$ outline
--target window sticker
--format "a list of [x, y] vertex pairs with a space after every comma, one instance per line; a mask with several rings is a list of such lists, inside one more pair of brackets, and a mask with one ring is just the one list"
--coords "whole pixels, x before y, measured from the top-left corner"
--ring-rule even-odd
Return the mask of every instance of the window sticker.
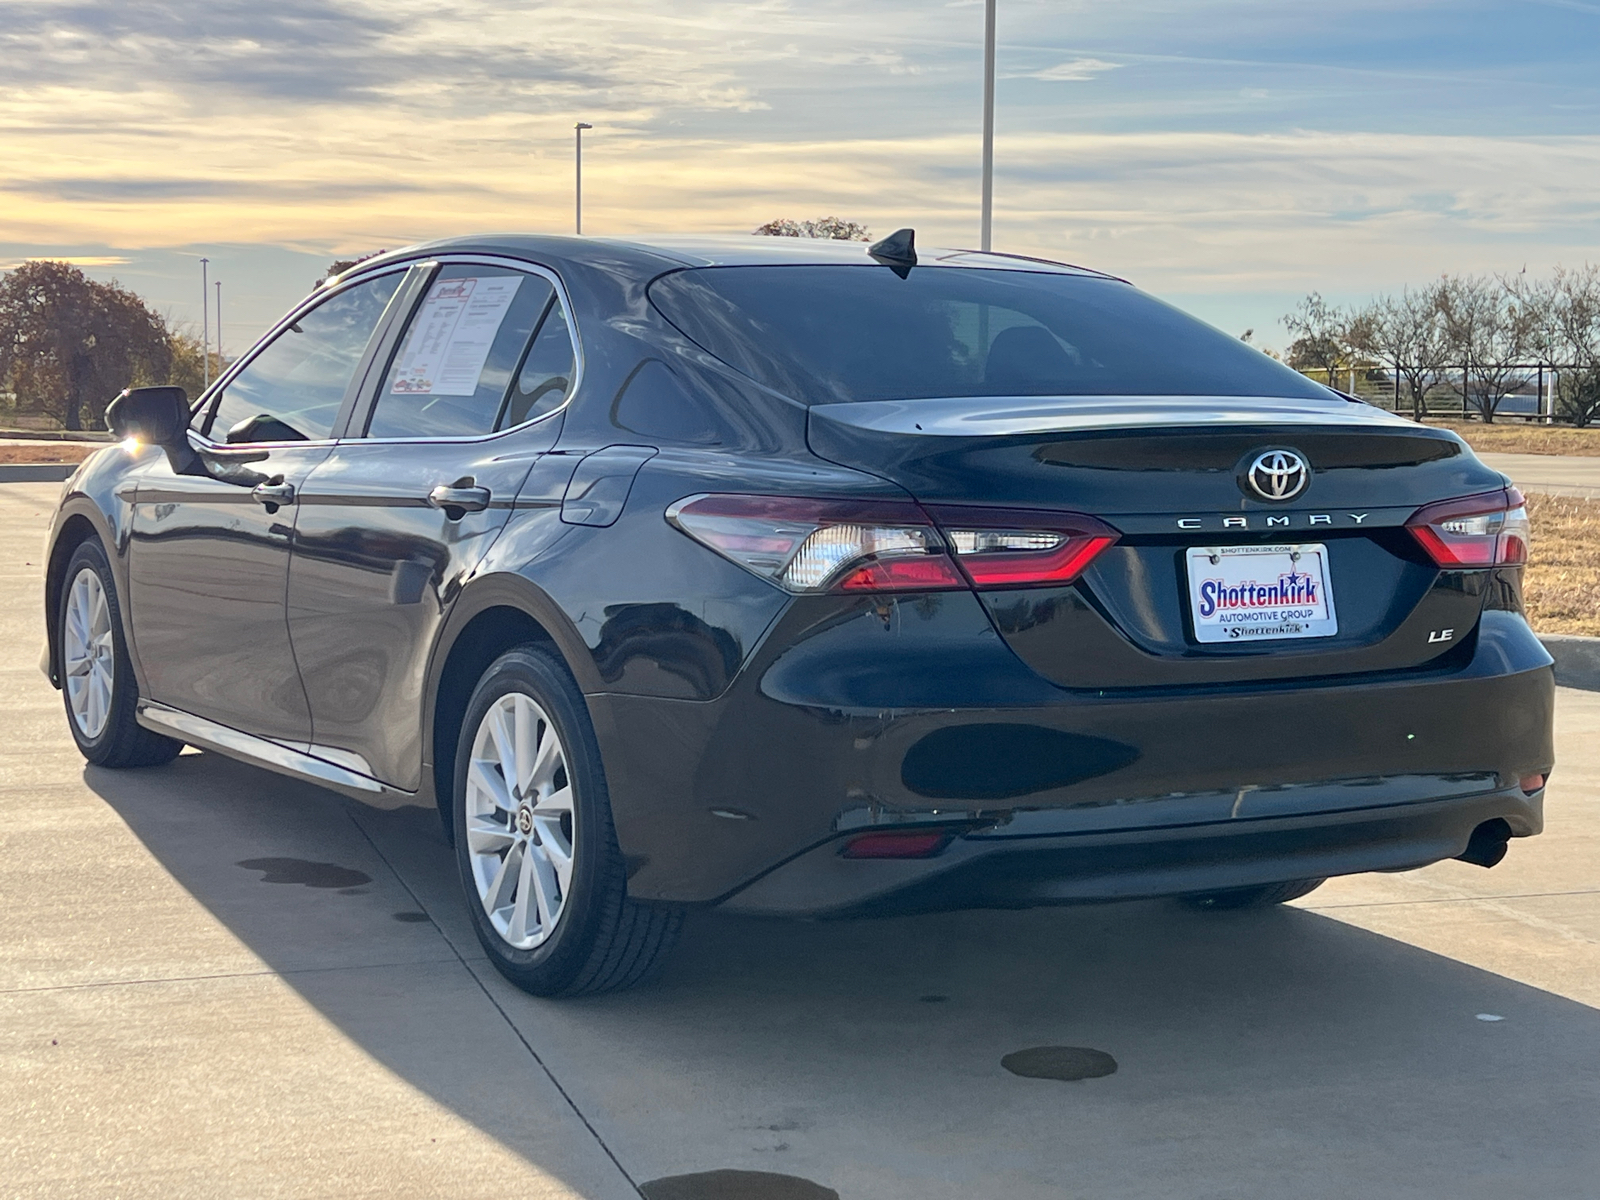
[[414, 322], [394, 373], [390, 393], [444, 396], [473, 396], [491, 348], [522, 281], [521, 275], [444, 279], [433, 286]]

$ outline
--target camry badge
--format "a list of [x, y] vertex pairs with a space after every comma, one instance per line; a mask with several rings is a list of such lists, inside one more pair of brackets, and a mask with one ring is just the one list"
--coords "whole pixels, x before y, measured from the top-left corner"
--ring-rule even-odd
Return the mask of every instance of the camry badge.
[[1285, 450], [1268, 450], [1256, 456], [1245, 474], [1251, 489], [1263, 499], [1271, 501], [1287, 501], [1299, 495], [1309, 483], [1310, 472], [1305, 460], [1296, 452]]

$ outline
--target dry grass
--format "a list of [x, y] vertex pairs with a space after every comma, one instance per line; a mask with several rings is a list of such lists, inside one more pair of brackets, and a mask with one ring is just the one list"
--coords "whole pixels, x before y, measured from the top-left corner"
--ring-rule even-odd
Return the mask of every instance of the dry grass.
[[1600, 636], [1600, 501], [1530, 493], [1526, 500], [1533, 531], [1531, 558], [1525, 577], [1525, 598], [1530, 622], [1537, 632]]
[[0, 464], [78, 463], [102, 446], [65, 443], [40, 442], [0, 445]]
[[1490, 425], [1474, 422], [1431, 420], [1427, 423], [1449, 429], [1461, 436], [1475, 451], [1490, 452], [1585, 456], [1600, 456], [1600, 427], [1582, 428], [1538, 425], [1518, 420], [1503, 420]]

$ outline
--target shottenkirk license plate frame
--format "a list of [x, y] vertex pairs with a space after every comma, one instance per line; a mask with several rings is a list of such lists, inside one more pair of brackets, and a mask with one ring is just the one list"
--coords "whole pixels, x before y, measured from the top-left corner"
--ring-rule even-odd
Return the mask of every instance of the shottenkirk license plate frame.
[[1186, 573], [1193, 633], [1198, 643], [1242, 645], [1271, 641], [1331, 637], [1339, 631], [1325, 543], [1189, 547], [1186, 553]]

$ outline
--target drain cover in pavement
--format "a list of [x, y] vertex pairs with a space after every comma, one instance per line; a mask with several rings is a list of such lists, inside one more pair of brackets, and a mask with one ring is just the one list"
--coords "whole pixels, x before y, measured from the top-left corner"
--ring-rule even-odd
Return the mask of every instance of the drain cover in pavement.
[[646, 1200], [840, 1200], [837, 1191], [799, 1177], [774, 1173], [725, 1169], [667, 1177], [640, 1184], [639, 1189]]
[[1110, 1054], [1091, 1048], [1065, 1046], [1042, 1046], [1017, 1051], [1002, 1057], [1001, 1066], [1020, 1077], [1073, 1081], [1108, 1076], [1117, 1070], [1117, 1062]]

